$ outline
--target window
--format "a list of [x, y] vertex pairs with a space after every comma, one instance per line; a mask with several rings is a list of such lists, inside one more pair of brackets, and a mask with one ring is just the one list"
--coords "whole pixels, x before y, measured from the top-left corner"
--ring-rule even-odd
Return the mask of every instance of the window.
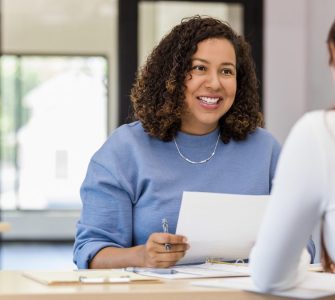
[[106, 57], [92, 56], [62, 56], [4, 55], [1, 60], [1, 72], [2, 108], [0, 116], [1, 140], [1, 203], [2, 209], [65, 209], [80, 207], [79, 188], [84, 177], [89, 159], [92, 155], [104, 141], [107, 135], [107, 101], [108, 63]]
[[162, 37], [166, 34], [185, 17], [190, 17], [196, 15], [205, 15], [218, 18], [227, 21], [240, 35], [243, 31], [243, 6], [239, 3], [207, 2], [168, 1], [167, 1], [139, 1], [139, 47], [138, 60], [140, 66], [144, 63], [147, 56], [152, 50], [154, 46], [158, 44]]
[[6, 240], [73, 240], [75, 229], [75, 224], [78, 219], [80, 207], [79, 187], [84, 177], [90, 156], [97, 150], [106, 137], [118, 124], [118, 51], [117, 44], [118, 0], [1, 0], [1, 48], [0, 79], [1, 85], [0, 112], [1, 120], [0, 173], [2, 219], [12, 224], [12, 230], [3, 236]]

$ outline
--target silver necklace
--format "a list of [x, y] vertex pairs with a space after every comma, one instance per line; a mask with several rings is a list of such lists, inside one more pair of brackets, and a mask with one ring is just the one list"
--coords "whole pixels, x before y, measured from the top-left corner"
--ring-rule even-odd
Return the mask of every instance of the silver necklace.
[[203, 160], [199, 161], [194, 161], [188, 158], [184, 155], [181, 152], [176, 141], [175, 137], [173, 137], [174, 142], [177, 150], [180, 156], [181, 157], [186, 161], [192, 164], [202, 164], [207, 162], [215, 155], [218, 144], [220, 138], [220, 134], [219, 134], [215, 144], [214, 149], [210, 156], [207, 158]]

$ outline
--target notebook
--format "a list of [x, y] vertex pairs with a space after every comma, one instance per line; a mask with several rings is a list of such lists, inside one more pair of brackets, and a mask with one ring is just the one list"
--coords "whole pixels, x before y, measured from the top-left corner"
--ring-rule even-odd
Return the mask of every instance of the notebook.
[[159, 282], [158, 279], [145, 276], [131, 272], [129, 272], [119, 269], [115, 270], [89, 270], [67, 271], [41, 271], [23, 272], [22, 275], [28, 278], [47, 285], [67, 284], [86, 283], [98, 284], [107, 283], [120, 283], [143, 282], [151, 281], [154, 282]]

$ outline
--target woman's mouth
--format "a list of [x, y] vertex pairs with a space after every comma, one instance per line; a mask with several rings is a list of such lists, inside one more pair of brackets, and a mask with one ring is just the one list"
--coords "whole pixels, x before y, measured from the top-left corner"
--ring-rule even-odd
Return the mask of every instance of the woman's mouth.
[[199, 100], [200, 100], [200, 102], [206, 105], [217, 105], [220, 100], [222, 100], [222, 98], [220, 97], [212, 97], [204, 96], [200, 96], [196, 98]]

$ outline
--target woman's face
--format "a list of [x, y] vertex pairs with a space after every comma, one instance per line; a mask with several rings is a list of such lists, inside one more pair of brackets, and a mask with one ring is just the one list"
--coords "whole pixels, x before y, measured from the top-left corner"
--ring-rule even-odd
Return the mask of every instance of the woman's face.
[[182, 117], [181, 131], [192, 134], [200, 135], [208, 133], [214, 130], [218, 125], [218, 121], [231, 107], [235, 98], [237, 82], [236, 81], [236, 57], [234, 48], [229, 40], [222, 38], [211, 38], [200, 42], [197, 46], [197, 50], [192, 58], [192, 67], [190, 73], [186, 76], [185, 83], [185, 95], [186, 109]]

